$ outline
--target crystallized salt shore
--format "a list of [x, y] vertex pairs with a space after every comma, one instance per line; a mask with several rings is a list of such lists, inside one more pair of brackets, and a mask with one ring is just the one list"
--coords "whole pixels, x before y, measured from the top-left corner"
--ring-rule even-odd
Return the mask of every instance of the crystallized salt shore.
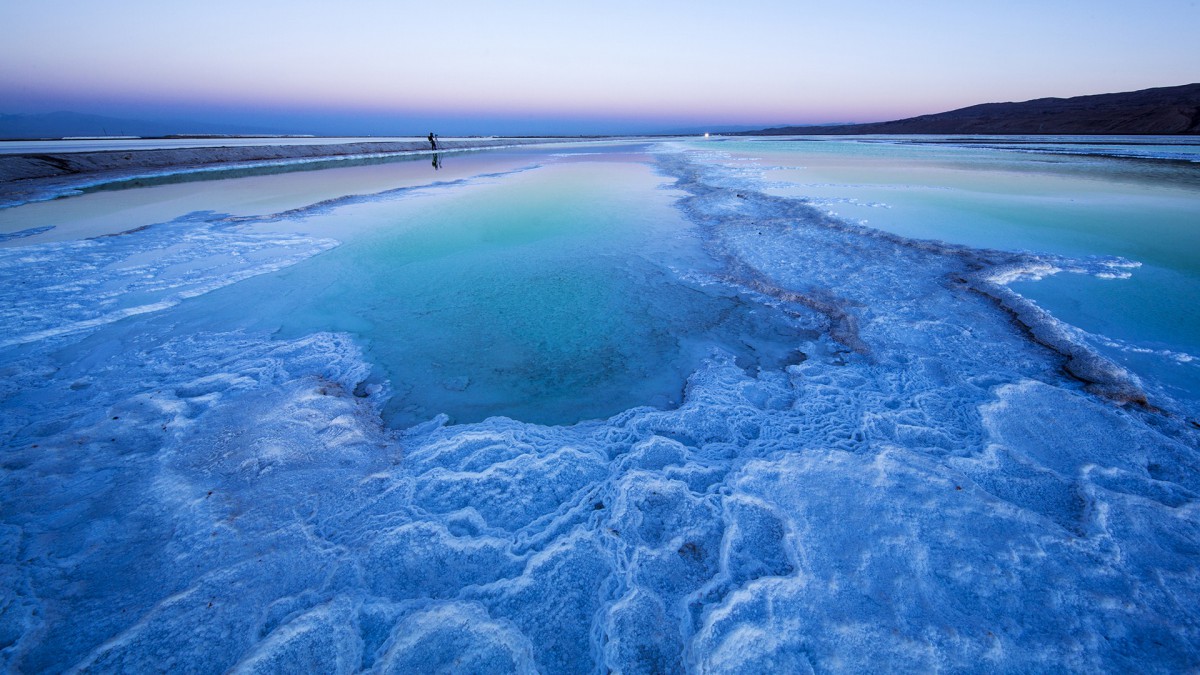
[[[1179, 405], [1088, 346], [1072, 329], [1006, 287], [1013, 278], [1055, 270], [1122, 275], [1129, 262], [1011, 253], [906, 239], [829, 216], [821, 204], [767, 194], [760, 175], [683, 145], [659, 144], [651, 157], [680, 213], [712, 263], [700, 270], [677, 270], [680, 304], [711, 286], [762, 318], [758, 332], [782, 331], [797, 353], [754, 361], [749, 347], [723, 332], [688, 377], [676, 405], [636, 406], [605, 419], [546, 426], [500, 416], [456, 425], [443, 415], [401, 429], [384, 424], [385, 408], [407, 383], [379, 379], [369, 349], [344, 330], [277, 336], [266, 330], [199, 328], [186, 303], [300, 266], [338, 245], [306, 210], [276, 216], [296, 223], [291, 235], [261, 229], [270, 220], [199, 213], [112, 238], [2, 248], [0, 552], [0, 663], [12, 671], [175, 672], [596, 672], [1185, 671], [1200, 661], [1197, 560], [1200, 544], [1198, 431]], [[451, 382], [450, 394], [472, 392], [469, 380]], [[372, 201], [320, 205], [323, 214]]]

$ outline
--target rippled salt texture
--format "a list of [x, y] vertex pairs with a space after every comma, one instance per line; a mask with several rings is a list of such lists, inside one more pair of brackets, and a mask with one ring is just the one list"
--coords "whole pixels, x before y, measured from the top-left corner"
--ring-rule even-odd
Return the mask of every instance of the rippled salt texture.
[[[215, 298], [271, 280], [367, 241], [395, 203], [421, 202], [420, 190], [338, 202], [276, 218], [232, 219], [201, 213], [115, 238], [2, 249], [4, 334], [24, 336], [2, 348], [3, 482], [0, 488], [0, 654], [7, 670], [262, 672], [922, 671], [945, 670], [1178, 672], [1197, 663], [1198, 431], [1175, 401], [1101, 356], [1068, 327], [1003, 284], [1058, 268], [1118, 277], [1130, 271], [1127, 260], [1009, 253], [916, 241], [859, 226], [798, 198], [768, 194], [760, 172], [730, 167], [728, 157], [664, 143], [653, 153], [687, 226], [704, 250], [649, 251], [633, 272], [694, 258], [700, 268], [678, 271], [684, 287], [721, 288], [673, 312], [741, 296], [813, 330], [792, 341], [808, 358], [750, 367], [730, 343], [696, 366], [678, 407], [635, 407], [604, 420], [557, 427], [504, 418], [448, 426], [443, 417], [397, 432], [381, 422], [398, 381], [378, 381], [370, 344], [346, 328], [268, 332], [271, 314], [232, 326]], [[485, 193], [490, 180], [517, 188], [533, 171], [475, 180], [426, 193], [442, 209]], [[244, 315], [274, 301], [245, 291]], [[116, 319], [120, 310], [157, 305], [155, 311]], [[218, 310], [207, 328], [194, 307]], [[579, 188], [602, 200], [605, 189]]]

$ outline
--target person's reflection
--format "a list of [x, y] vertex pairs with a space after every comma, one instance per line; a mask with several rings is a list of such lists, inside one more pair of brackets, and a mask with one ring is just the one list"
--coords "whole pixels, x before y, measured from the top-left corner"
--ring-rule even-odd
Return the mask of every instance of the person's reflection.
[[441, 166], [440, 155], [435, 153], [432, 158], [432, 165], [435, 170], [440, 170]]

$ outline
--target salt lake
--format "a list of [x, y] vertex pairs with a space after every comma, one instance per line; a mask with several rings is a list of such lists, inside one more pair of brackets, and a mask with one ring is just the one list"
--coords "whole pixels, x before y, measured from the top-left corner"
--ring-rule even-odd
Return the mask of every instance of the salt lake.
[[1172, 139], [708, 139], [601, 142], [219, 172], [127, 180], [70, 197], [0, 209], [0, 440], [0, 664], [18, 671], [111, 670], [402, 672], [807, 671], [830, 664], [861, 672], [938, 669], [1179, 671], [1200, 661], [1195, 563], [1200, 547], [1200, 168], [1195, 145]]

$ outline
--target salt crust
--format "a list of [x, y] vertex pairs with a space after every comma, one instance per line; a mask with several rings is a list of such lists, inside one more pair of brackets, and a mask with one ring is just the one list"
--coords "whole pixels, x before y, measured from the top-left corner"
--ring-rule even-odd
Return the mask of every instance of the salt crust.
[[[57, 315], [5, 316], [5, 345], [2, 387], [4, 464], [0, 496], [0, 664], [19, 671], [325, 672], [852, 671], [1182, 671], [1200, 661], [1195, 562], [1200, 546], [1196, 431], [1163, 399], [1140, 403], [1129, 374], [1072, 368], [1087, 348], [1002, 286], [1014, 274], [1070, 267], [1091, 271], [1122, 269], [1123, 261], [1062, 261], [906, 240], [833, 219], [813, 205], [757, 193], [754, 176], [726, 170], [719, 159], [664, 145], [659, 166], [690, 195], [679, 204], [726, 267], [712, 282], [738, 285], [825, 327], [825, 336], [802, 346], [811, 358], [783, 371], [746, 372], [721, 352], [692, 376], [677, 410], [632, 409], [605, 421], [550, 428], [502, 418], [449, 427], [443, 418], [401, 432], [382, 427], [379, 414], [390, 388], [364, 388], [371, 369], [349, 337], [325, 332], [287, 341], [245, 333], [175, 335], [129, 331], [113, 349], [90, 344], [90, 315], [67, 300], [121, 287], [100, 315], [196, 290], [231, 272], [231, 257], [261, 257], [259, 272], [332, 244], [300, 238], [267, 241], [201, 217], [126, 235], [129, 251], [154, 249], [169, 230], [197, 276], [164, 271], [162, 255], [123, 269], [92, 255], [110, 244], [39, 247], [3, 261], [8, 281], [27, 277]], [[138, 269], [161, 281], [129, 282]], [[58, 275], [44, 269], [82, 259]]]

